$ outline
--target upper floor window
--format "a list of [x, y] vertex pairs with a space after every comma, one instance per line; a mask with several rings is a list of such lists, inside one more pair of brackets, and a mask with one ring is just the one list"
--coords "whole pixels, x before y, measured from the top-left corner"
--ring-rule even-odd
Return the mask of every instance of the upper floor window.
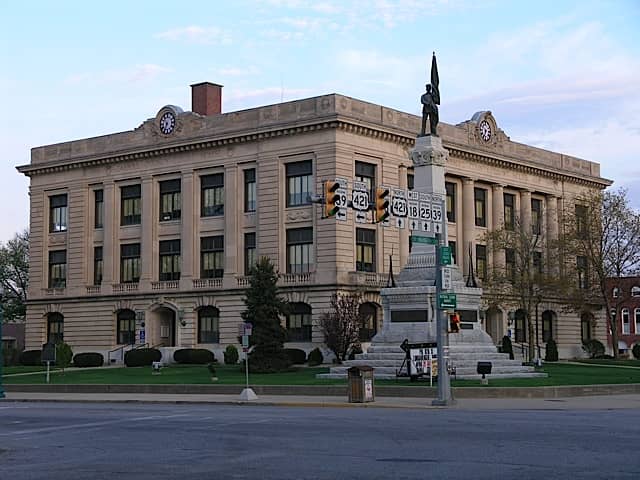
[[476, 269], [478, 277], [482, 280], [486, 280], [487, 268], [487, 260], [486, 245], [476, 244]]
[[622, 329], [622, 334], [626, 334], [626, 335], [630, 334], [630, 320], [629, 309], [624, 307], [621, 311]]
[[313, 247], [313, 228], [298, 228], [296, 229], [288, 229], [286, 234], [287, 244], [287, 273], [302, 273], [311, 271], [314, 264]]
[[245, 275], [249, 275], [251, 270], [256, 263], [256, 232], [251, 232], [249, 233], [245, 233], [244, 238], [244, 263]]
[[159, 242], [159, 257], [160, 269], [159, 280], [162, 281], [180, 280], [180, 240], [167, 240]]
[[103, 227], [104, 217], [104, 211], [103, 190], [94, 190], [94, 227], [97, 229]]
[[136, 225], [141, 223], [141, 186], [139, 185], [121, 186], [121, 225]]
[[141, 269], [140, 248], [140, 243], [135, 243], [133, 244], [125, 244], [120, 246], [120, 283], [135, 283], [139, 282]]
[[216, 307], [202, 307], [198, 311], [198, 343], [219, 343], [219, 311]]
[[206, 175], [201, 177], [201, 217], [214, 216], [219, 216], [224, 215], [224, 173], [217, 173], [219, 174]]
[[447, 218], [448, 222], [456, 222], [456, 184], [449, 182], [445, 182], [446, 196], [446, 204]]
[[543, 272], [544, 267], [543, 262], [542, 252], [538, 251], [534, 251], [533, 254], [533, 261], [534, 273], [541, 275]]
[[120, 310], [117, 315], [117, 344], [122, 345], [131, 345], [135, 344], [135, 335], [136, 331], [135, 324], [135, 312], [129, 309]]
[[486, 190], [481, 188], [474, 188], [475, 208], [475, 225], [481, 227], [486, 227]]
[[94, 285], [99, 285], [102, 283], [103, 273], [103, 247], [94, 247]]
[[244, 171], [244, 212], [255, 212], [256, 210], [257, 193], [256, 192], [256, 169], [248, 169]]
[[67, 267], [66, 256], [66, 250], [49, 251], [49, 288], [66, 288], [66, 271]]
[[67, 198], [66, 193], [49, 197], [50, 214], [49, 231], [52, 232], [61, 232], [67, 230], [68, 215]]
[[376, 272], [376, 263], [375, 259], [376, 255], [376, 230], [359, 228], [356, 228], [356, 271], [369, 272]]
[[159, 182], [160, 192], [160, 221], [166, 221], [179, 219], [181, 216], [181, 183], [180, 179], [176, 179]]
[[286, 193], [287, 197], [286, 206], [289, 207], [311, 204], [312, 182], [312, 160], [294, 162], [286, 164], [287, 189]]
[[587, 233], [587, 220], [588, 210], [586, 206], [580, 205], [575, 205], [576, 225], [576, 232], [579, 238], [584, 238]]
[[532, 233], [535, 235], [541, 235], [542, 210], [542, 201], [538, 199], [531, 199], [531, 215], [532, 213], [531, 222]]
[[506, 277], [509, 281], [514, 282], [516, 275], [516, 259], [515, 250], [511, 248], [507, 248], [505, 251], [505, 273]]
[[224, 274], [224, 236], [201, 237], [201, 278], [222, 278]]
[[286, 325], [288, 340], [294, 342], [299, 341], [312, 341], [312, 311], [310, 306], [304, 303], [292, 303], [290, 306], [290, 311], [286, 318]]
[[578, 280], [578, 287], [581, 289], [588, 289], [589, 287], [588, 262], [586, 256], [578, 256], [576, 259], [577, 272]]
[[507, 230], [514, 230], [515, 224], [515, 195], [507, 193], [503, 193], [504, 213], [504, 228]]
[[410, 190], [414, 190], [415, 186], [415, 177], [413, 173], [407, 173], [407, 189]]
[[364, 162], [356, 161], [355, 164], [355, 180], [361, 182], [365, 183], [369, 192], [369, 198], [372, 203], [375, 197], [376, 179], [376, 165]]
[[631, 296], [634, 297], [640, 297], [640, 286], [633, 286], [631, 289]]
[[620, 294], [620, 289], [618, 287], [614, 287], [612, 290], [612, 297], [615, 298], [619, 298]]

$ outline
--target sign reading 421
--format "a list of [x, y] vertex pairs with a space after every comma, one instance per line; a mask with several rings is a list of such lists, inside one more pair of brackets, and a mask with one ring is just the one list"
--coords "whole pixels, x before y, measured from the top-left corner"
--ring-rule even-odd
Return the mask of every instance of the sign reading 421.
[[408, 213], [408, 203], [405, 194], [405, 190], [392, 190], [391, 207], [391, 212], [393, 216], [400, 217], [407, 217]]

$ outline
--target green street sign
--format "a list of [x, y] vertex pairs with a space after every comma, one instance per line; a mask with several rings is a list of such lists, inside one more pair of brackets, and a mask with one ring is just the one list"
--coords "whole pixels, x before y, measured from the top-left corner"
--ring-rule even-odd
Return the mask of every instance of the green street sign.
[[441, 265], [451, 265], [452, 262], [451, 249], [449, 246], [444, 246], [440, 248], [440, 259]]
[[455, 293], [440, 293], [438, 297], [438, 308], [442, 310], [447, 309], [455, 309], [457, 306], [457, 299]]
[[434, 237], [429, 237], [412, 235], [410, 238], [411, 238], [412, 243], [417, 243], [435, 245], [437, 244], [437, 239]]

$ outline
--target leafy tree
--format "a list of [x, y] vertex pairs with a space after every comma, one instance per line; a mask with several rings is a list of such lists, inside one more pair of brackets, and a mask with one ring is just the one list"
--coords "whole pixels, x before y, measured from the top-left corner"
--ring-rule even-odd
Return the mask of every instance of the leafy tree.
[[70, 366], [72, 361], [73, 355], [72, 348], [66, 343], [63, 342], [56, 344], [56, 365], [62, 369], [64, 375], [64, 369]]
[[331, 298], [329, 310], [323, 314], [320, 320], [320, 326], [324, 336], [326, 345], [335, 355], [339, 363], [345, 360], [350, 351], [360, 347], [359, 331], [365, 320], [365, 316], [360, 310], [360, 306], [362, 302], [362, 296], [358, 293], [352, 293], [342, 294], [334, 293]]
[[29, 279], [29, 232], [26, 230], [15, 234], [14, 238], [10, 240], [4, 245], [0, 246], [0, 292], [5, 321], [10, 321], [24, 318], [26, 311], [25, 303], [27, 299], [27, 291]]
[[589, 308], [604, 306], [608, 326], [611, 333], [613, 356], [618, 359], [618, 327], [615, 314], [625, 297], [611, 298], [608, 288], [621, 288], [621, 279], [626, 276], [636, 275], [640, 270], [640, 213], [630, 207], [626, 190], [622, 190], [597, 192], [580, 196], [575, 199], [575, 204], [565, 214], [565, 241], [568, 254], [565, 263], [568, 270], [574, 272], [573, 292], [570, 296], [574, 301], [574, 310], [583, 311]]
[[249, 369], [254, 372], [275, 372], [285, 370], [289, 367], [290, 363], [283, 346], [286, 339], [286, 331], [281, 325], [280, 316], [287, 313], [287, 302], [278, 295], [277, 281], [279, 276], [269, 258], [263, 256], [250, 271], [249, 287], [246, 289], [244, 301], [246, 308], [242, 315], [244, 321], [252, 323], [253, 327], [249, 343], [254, 347], [249, 357]]

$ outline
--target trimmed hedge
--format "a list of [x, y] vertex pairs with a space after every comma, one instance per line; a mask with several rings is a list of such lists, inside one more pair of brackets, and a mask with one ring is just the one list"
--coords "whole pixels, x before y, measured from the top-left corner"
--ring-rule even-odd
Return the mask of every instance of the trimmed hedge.
[[150, 366], [155, 361], [160, 361], [162, 357], [161, 353], [158, 349], [152, 348], [140, 348], [127, 351], [125, 354], [124, 360], [126, 367]]
[[549, 361], [551, 362], [558, 361], [558, 351], [556, 342], [552, 339], [549, 339], [546, 345], [545, 356], [545, 361]]
[[177, 350], [174, 353], [173, 358], [175, 362], [183, 364], [200, 364], [202, 365], [215, 362], [215, 357], [214, 353], [206, 349], [186, 348]]
[[632, 351], [633, 355], [635, 358], [640, 360], [640, 343], [636, 343], [633, 348]]
[[103, 366], [104, 362], [104, 357], [101, 353], [94, 352], [77, 353], [73, 358], [73, 365], [78, 368], [89, 367], [99, 367]]
[[323, 363], [324, 359], [323, 355], [320, 349], [316, 347], [315, 349], [314, 349], [309, 353], [307, 361], [309, 366], [315, 366], [320, 365]]
[[15, 348], [8, 347], [2, 350], [3, 358], [3, 364], [6, 366], [11, 366], [18, 365], [19, 361], [19, 351]]
[[21, 353], [19, 359], [20, 364], [24, 366], [41, 366], [42, 364], [41, 356], [42, 354], [41, 350], [26, 350]]
[[233, 345], [228, 345], [223, 353], [224, 359], [224, 363], [227, 365], [234, 365], [238, 363], [239, 357], [238, 349]]
[[594, 339], [590, 339], [583, 342], [583, 349], [589, 356], [589, 358], [601, 358], [605, 353], [605, 348], [603, 344], [598, 340]]
[[293, 348], [286, 348], [284, 350], [289, 359], [292, 364], [304, 364], [306, 361], [306, 353], [304, 350]]

